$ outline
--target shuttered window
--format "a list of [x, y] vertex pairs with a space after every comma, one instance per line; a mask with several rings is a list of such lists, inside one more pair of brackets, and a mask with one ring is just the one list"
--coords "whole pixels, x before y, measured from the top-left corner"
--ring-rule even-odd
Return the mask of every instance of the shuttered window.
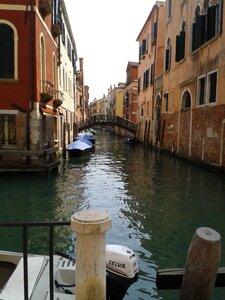
[[175, 57], [176, 62], [178, 62], [183, 59], [184, 59], [185, 55], [185, 38], [186, 34], [185, 31], [182, 30], [180, 33], [180, 35], [176, 36], [176, 59]]
[[205, 104], [205, 98], [206, 82], [206, 77], [204, 76], [198, 79], [198, 92], [197, 105], [201, 105]]
[[[192, 51], [196, 50], [197, 49], [202, 45], [214, 37], [222, 32], [222, 14], [223, 0], [219, 0], [216, 4], [208, 6], [207, 8], [206, 15], [198, 13], [196, 13], [195, 20], [192, 25]], [[198, 10], [196, 7], [196, 11]]]
[[217, 86], [217, 72], [213, 72], [208, 75], [208, 102], [211, 103], [216, 102], [216, 96], [217, 92], [216, 94]]

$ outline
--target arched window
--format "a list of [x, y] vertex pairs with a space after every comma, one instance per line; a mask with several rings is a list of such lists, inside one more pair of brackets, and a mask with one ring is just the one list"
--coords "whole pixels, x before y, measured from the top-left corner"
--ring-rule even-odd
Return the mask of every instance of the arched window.
[[166, 49], [165, 54], [165, 71], [168, 71], [170, 69], [171, 59], [171, 45], [170, 38], [168, 38], [167, 41]]
[[214, 37], [221, 33], [222, 29], [222, 7], [223, 1], [221, 0], [216, 1], [212, 0], [205, 0], [202, 9], [198, 3], [197, 7], [196, 7], [194, 19], [192, 25], [192, 51], [196, 50], [197, 49], [202, 45]]
[[187, 110], [191, 108], [191, 96], [188, 90], [186, 90], [183, 95], [181, 105], [181, 110]]
[[45, 88], [46, 72], [46, 57], [45, 44], [43, 36], [41, 36], [40, 41], [40, 70], [41, 86], [41, 90], [42, 92], [45, 90], [44, 86]]
[[200, 47], [205, 41], [205, 15], [203, 14], [201, 14], [201, 9], [199, 5], [198, 5], [195, 10], [195, 14], [194, 19], [192, 25], [192, 51], [193, 51]]
[[180, 61], [180, 60], [184, 59], [185, 55], [185, 45], [186, 29], [186, 23], [184, 20], [182, 23], [181, 29], [179, 35], [176, 36], [176, 62]]
[[17, 66], [18, 62], [17, 54], [18, 44], [18, 38], [16, 29], [12, 24], [7, 21], [0, 20], [0, 78], [11, 79], [17, 79], [18, 77], [18, 70]]

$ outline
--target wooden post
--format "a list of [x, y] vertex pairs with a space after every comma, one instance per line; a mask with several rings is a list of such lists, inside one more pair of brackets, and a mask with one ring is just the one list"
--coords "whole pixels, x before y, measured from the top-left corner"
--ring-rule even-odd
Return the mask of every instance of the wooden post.
[[219, 264], [220, 260], [221, 248], [221, 237], [219, 233], [214, 230], [206, 227], [202, 227], [197, 229], [189, 248], [186, 263], [182, 285], [180, 295], [180, 300], [191, 300], [195, 299], [204, 300], [209, 300], [211, 296], [214, 286], [217, 274]]
[[71, 219], [71, 229], [77, 233], [76, 246], [76, 265], [75, 288], [75, 300], [87, 300], [91, 299], [106, 300], [106, 255], [105, 232], [111, 228], [111, 219], [107, 213], [93, 210], [86, 210], [74, 214]]

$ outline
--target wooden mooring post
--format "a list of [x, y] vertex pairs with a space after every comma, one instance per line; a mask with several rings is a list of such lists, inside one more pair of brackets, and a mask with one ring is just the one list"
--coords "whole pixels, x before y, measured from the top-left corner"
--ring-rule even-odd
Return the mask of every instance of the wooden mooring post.
[[106, 253], [105, 232], [111, 228], [111, 219], [108, 213], [92, 210], [84, 210], [86, 211], [81, 211], [74, 214], [71, 219], [71, 229], [77, 234], [76, 243], [76, 260], [75, 295], [75, 300], [87, 300], [91, 299], [106, 300]]
[[218, 287], [225, 286], [225, 268], [218, 268], [221, 254], [221, 237], [219, 233], [212, 229], [207, 227], [201, 227], [197, 229], [189, 247], [185, 268], [183, 269], [170, 269], [158, 270], [157, 275], [156, 284], [158, 289], [181, 289], [179, 300], [190, 300], [194, 299], [205, 300], [209, 300], [213, 290], [217, 285]]

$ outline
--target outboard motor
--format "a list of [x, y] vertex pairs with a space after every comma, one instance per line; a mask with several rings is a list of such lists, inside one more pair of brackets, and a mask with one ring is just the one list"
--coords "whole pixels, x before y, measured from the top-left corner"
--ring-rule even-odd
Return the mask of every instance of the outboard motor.
[[[137, 258], [133, 251], [125, 246], [120, 245], [106, 244], [106, 288], [107, 300], [122, 300], [131, 284], [138, 280], [138, 269]], [[75, 259], [65, 254], [57, 253], [60, 257], [57, 267], [55, 275], [55, 287], [57, 292], [69, 294], [75, 294], [75, 270], [76, 268]]]
[[131, 284], [137, 281], [138, 277], [138, 269], [137, 258], [134, 252], [130, 249], [126, 247], [121, 245], [117, 245], [107, 244], [106, 247], [106, 280], [107, 296], [107, 300], [122, 300], [126, 294], [127, 291]]

